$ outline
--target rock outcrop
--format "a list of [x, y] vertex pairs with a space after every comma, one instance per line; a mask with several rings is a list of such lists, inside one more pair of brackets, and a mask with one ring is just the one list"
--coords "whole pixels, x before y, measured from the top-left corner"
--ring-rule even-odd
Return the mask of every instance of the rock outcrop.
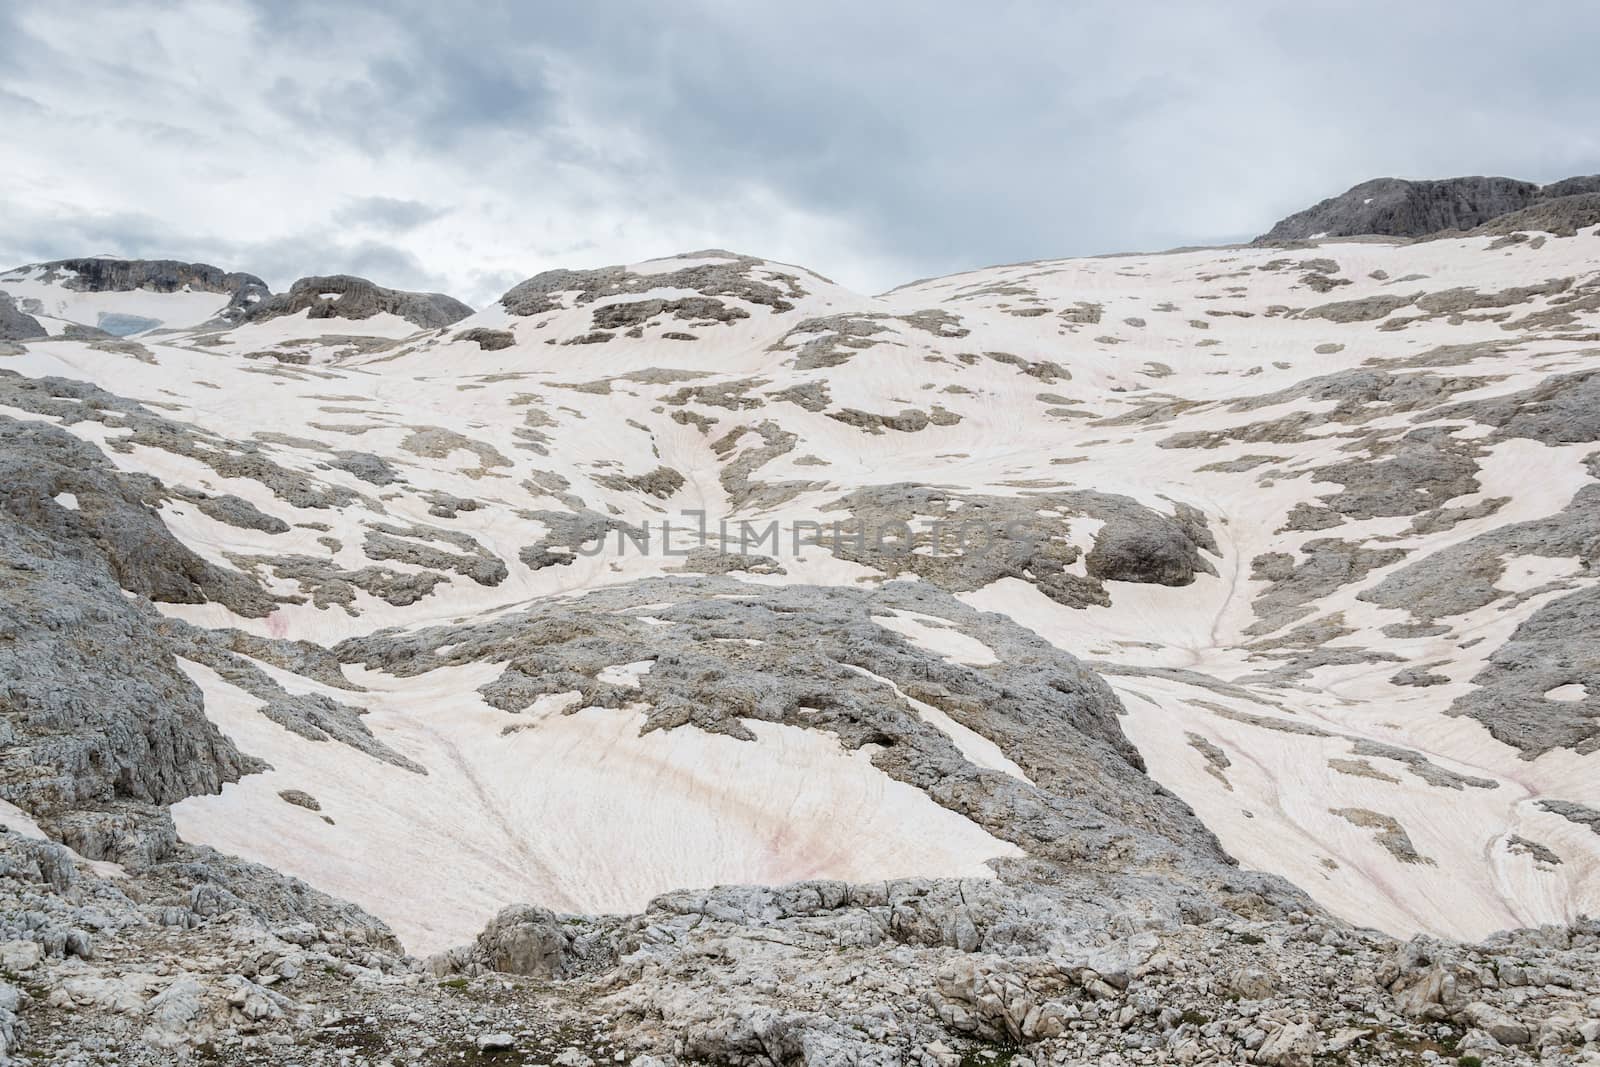
[[208, 264], [166, 260], [125, 259], [110, 257], [90, 257], [52, 261], [18, 269], [33, 272], [43, 281], [58, 280], [67, 289], [85, 292], [123, 292], [139, 290], [158, 293], [197, 291], [227, 295], [230, 301], [217, 318], [223, 324], [233, 324], [243, 320], [269, 293], [267, 284], [253, 274], [226, 271]]
[[45, 337], [48, 333], [35, 317], [20, 310], [13, 298], [4, 292], [0, 292], [0, 342], [33, 340]]
[[94, 448], [58, 427], [0, 417], [0, 558], [7, 577], [0, 587], [0, 728], [8, 747], [0, 796], [42, 817], [96, 809], [124, 801], [163, 806], [197, 793], [212, 792], [262, 764], [239, 753], [205, 716], [200, 692], [181, 671], [158, 630], [160, 620], [151, 601], [196, 602], [244, 579], [208, 564], [172, 537], [150, 504], [160, 483], [116, 472]]
[[[1467, 231], [1544, 202], [1600, 191], [1600, 175], [1569, 178], [1544, 186], [1508, 178], [1475, 176], [1436, 180], [1372, 179], [1277, 222], [1267, 233], [1256, 239], [1257, 244], [1363, 235], [1378, 235], [1417, 238], [1448, 231]], [[1545, 208], [1549, 212], [1564, 216], [1579, 205], [1570, 204]], [[1527, 217], [1528, 228], [1534, 228], [1543, 215]]]
[[422, 329], [438, 329], [462, 320], [473, 313], [469, 306], [444, 294], [414, 292], [385, 288], [363, 278], [346, 275], [303, 277], [293, 283], [287, 293], [274, 295], [257, 303], [248, 316], [248, 320], [258, 322], [305, 311], [310, 319], [340, 319], [358, 321], [383, 313], [395, 315]]

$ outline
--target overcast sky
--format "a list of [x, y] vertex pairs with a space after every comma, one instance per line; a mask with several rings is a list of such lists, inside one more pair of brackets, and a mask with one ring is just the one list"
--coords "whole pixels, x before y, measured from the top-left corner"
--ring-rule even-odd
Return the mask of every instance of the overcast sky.
[[307, 273], [355, 272], [392, 286], [446, 290], [480, 307], [519, 279], [554, 266], [589, 267], [716, 245], [804, 265], [864, 291], [989, 263], [1246, 239], [1284, 215], [1369, 177], [1504, 174], [1539, 181], [1600, 170], [1600, 3], [1573, 2], [1266, 2], [1164, 3], [977, 0], [677, 0], [634, 3], [180, 2], [0, 5], [0, 178], [5, 184], [0, 266], [88, 253], [197, 259], [262, 275], [276, 289]]

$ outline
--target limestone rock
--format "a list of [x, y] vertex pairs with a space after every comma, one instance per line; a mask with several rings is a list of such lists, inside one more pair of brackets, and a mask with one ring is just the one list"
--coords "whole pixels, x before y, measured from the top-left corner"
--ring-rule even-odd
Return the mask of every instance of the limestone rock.
[[435, 329], [448, 326], [472, 314], [470, 307], [444, 294], [411, 292], [386, 288], [365, 279], [346, 275], [303, 277], [294, 282], [287, 293], [275, 295], [256, 304], [248, 315], [249, 320], [258, 322], [304, 312], [312, 320], [333, 319], [363, 320], [380, 313], [396, 315], [421, 329]]

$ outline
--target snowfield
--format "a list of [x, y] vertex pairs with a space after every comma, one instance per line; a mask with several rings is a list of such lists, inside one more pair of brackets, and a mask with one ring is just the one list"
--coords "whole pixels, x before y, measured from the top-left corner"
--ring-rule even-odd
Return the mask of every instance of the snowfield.
[[[277, 600], [255, 615], [218, 600], [157, 605], [172, 621], [231, 633], [238, 670], [182, 659], [213, 723], [244, 752], [271, 765], [171, 808], [179, 836], [293, 874], [382, 918], [418, 953], [465, 942], [507, 903], [579, 912], [634, 912], [666, 890], [818, 878], [985, 877], [1032, 847], [984, 818], [973, 790], [1068, 795], [1024, 734], [986, 724], [982, 709], [929, 696], [925, 678], [999, 679], [1029, 663], [1004, 621], [1083, 661], [1116, 691], [1119, 724], [1155, 780], [1187, 804], [1242, 866], [1285, 876], [1338, 916], [1390, 932], [1471, 937], [1600, 911], [1600, 788], [1600, 503], [1600, 230], [1568, 237], [1463, 237], [1408, 243], [1363, 239], [1032, 263], [975, 271], [862, 297], [801, 268], [715, 252], [524, 282], [500, 303], [444, 328], [420, 328], [398, 315], [219, 322], [228, 293], [79, 292], [29, 269], [0, 276], [0, 290], [33, 305], [49, 336], [0, 348], [1, 415], [61, 425], [127, 471], [161, 480], [160, 518], [184, 546]], [[768, 694], [739, 671], [815, 651], [782, 622], [715, 631], [649, 591], [695, 582], [733, 608], [791, 595], [887, 596], [837, 643], [850, 674], [969, 774], [961, 791], [922, 784], [888, 737], [848, 744], [828, 723], [830, 680], [785, 723], [752, 712]], [[837, 521], [911, 537], [960, 519], [1022, 522], [1031, 548], [832, 542], [794, 546]], [[114, 418], [62, 418], [18, 393], [17, 381], [81, 381], [136, 403], [168, 429], [138, 431]], [[579, 634], [540, 614], [603, 592], [617, 605], [640, 595]], [[663, 550], [661, 523], [691, 530], [700, 516], [735, 540], [684, 556]], [[333, 674], [297, 668], [253, 639], [321, 645], [341, 661]], [[67, 332], [109, 314], [160, 322], [119, 340]], [[850, 656], [876, 641], [917, 665], [893, 678]], [[607, 644], [619, 634], [691, 635], [670, 646]], [[269, 706], [342, 707], [313, 722]], [[667, 685], [705, 698], [662, 707]], [[738, 544], [739, 522], [777, 536]], [[58, 506], [79, 515], [88, 498], [63, 491]], [[648, 527], [650, 551], [625, 536]]]

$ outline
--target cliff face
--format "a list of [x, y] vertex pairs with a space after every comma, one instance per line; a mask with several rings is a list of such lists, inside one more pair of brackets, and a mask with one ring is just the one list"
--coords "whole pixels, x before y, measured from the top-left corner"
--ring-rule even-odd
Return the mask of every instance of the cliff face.
[[1544, 186], [1504, 177], [1469, 176], [1438, 180], [1416, 181], [1394, 178], [1375, 178], [1277, 222], [1257, 243], [1362, 235], [1420, 237], [1447, 231], [1466, 231], [1543, 201], [1600, 190], [1600, 176], [1573, 177]]
[[87, 257], [60, 260], [36, 265], [30, 269], [43, 281], [59, 280], [62, 288], [73, 291], [97, 293], [143, 291], [155, 293], [208, 292], [230, 296], [228, 304], [217, 317], [226, 323], [235, 323], [243, 319], [251, 307], [271, 293], [265, 282], [253, 274], [226, 271], [210, 264], [168, 260], [122, 259], [102, 257]]

